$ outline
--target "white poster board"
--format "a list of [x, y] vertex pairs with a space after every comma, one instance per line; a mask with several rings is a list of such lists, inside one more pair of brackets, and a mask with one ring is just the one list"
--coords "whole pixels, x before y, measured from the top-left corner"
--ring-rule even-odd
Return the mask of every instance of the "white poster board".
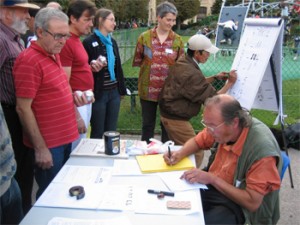
[[[237, 70], [238, 78], [236, 82], [228, 92], [228, 93], [236, 98], [244, 108], [251, 110], [251, 108], [261, 109], [279, 112], [281, 115], [282, 111], [282, 51], [283, 29], [283, 25], [280, 18], [276, 19], [256, 18], [249, 18], [245, 20], [245, 27], [234, 61], [231, 68]], [[271, 55], [273, 60], [272, 69], [270, 64]], [[275, 77], [276, 85], [274, 82], [273, 73]]]

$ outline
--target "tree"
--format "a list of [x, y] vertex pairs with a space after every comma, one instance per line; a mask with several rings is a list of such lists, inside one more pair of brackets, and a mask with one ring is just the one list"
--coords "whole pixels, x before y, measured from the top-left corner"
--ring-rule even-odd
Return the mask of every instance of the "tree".
[[183, 21], [187, 19], [189, 19], [199, 14], [200, 8], [200, 1], [198, 0], [188, 0], [184, 1], [180, 0], [174, 0], [174, 3], [178, 11], [177, 22], [177, 29], [180, 29], [180, 26]]
[[213, 5], [211, 11], [212, 9], [212, 14], [217, 14], [217, 16], [220, 12], [222, 5], [222, 0], [216, 0], [214, 4]]
[[[100, 8], [104, 7], [113, 10], [114, 13], [117, 21], [130, 21], [134, 19], [137, 20], [147, 21], [148, 17], [148, 4], [149, 0], [92, 0], [90, 1], [94, 2], [97, 8]], [[67, 11], [68, 5], [70, 1], [71, 0], [56, 0], [62, 7], [65, 12]], [[29, 2], [38, 2], [41, 7], [43, 7], [49, 2], [54, 0], [29, 0]]]
[[126, 18], [132, 20], [139, 20], [137, 19], [143, 20], [143, 21], [148, 19], [148, 0], [122, 0], [127, 4], [124, 4], [124, 9]]
[[[176, 6], [178, 12], [177, 19], [177, 29], [180, 29], [180, 26], [183, 21], [187, 19], [189, 19], [199, 14], [200, 8], [200, 1], [198, 0], [167, 0], [172, 3]], [[157, 5], [164, 1], [166, 0], [157, 0]]]
[[118, 21], [129, 21], [133, 19], [139, 19], [144, 20], [148, 18], [148, 0], [95, 0], [95, 3], [98, 8], [103, 7], [109, 8], [109, 9], [113, 10], [114, 13], [117, 20]]

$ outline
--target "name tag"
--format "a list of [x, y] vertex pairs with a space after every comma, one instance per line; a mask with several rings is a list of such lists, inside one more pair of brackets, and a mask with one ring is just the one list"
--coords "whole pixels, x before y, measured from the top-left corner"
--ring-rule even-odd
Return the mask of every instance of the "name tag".
[[168, 54], [172, 54], [173, 52], [173, 50], [171, 49], [167, 49], [164, 51]]
[[99, 45], [98, 42], [93, 42], [92, 45], [93, 47], [97, 47]]

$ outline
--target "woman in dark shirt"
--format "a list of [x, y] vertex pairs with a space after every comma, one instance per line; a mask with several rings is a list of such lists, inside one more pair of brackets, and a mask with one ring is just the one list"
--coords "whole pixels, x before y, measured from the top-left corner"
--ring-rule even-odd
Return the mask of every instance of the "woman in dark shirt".
[[124, 77], [118, 48], [116, 41], [111, 36], [111, 32], [114, 31], [116, 24], [113, 12], [109, 9], [101, 8], [96, 12], [94, 24], [95, 28], [93, 33], [82, 42], [89, 56], [89, 63], [93, 60], [99, 60], [102, 67], [100, 71], [93, 73], [94, 79], [94, 89], [95, 101], [92, 106], [91, 127], [91, 138], [102, 138], [105, 131], [115, 131], [117, 128], [117, 123], [120, 106], [121, 96], [126, 95], [126, 89], [124, 81]]

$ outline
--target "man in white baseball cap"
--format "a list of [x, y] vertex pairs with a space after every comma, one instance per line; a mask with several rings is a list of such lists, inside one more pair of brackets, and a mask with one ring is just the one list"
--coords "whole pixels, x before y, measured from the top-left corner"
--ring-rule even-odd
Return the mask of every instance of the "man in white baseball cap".
[[[215, 54], [219, 49], [213, 45], [207, 37], [201, 34], [196, 34], [189, 39], [187, 46], [188, 47], [186, 56], [181, 57], [169, 70], [169, 73], [159, 97], [159, 103], [161, 118], [161, 120], [169, 136], [170, 140], [174, 141], [176, 145], [182, 145], [191, 138], [196, 135], [194, 130], [189, 120], [199, 114], [202, 105], [207, 98], [217, 94], [226, 93], [229, 88], [234, 84], [237, 78], [237, 73], [233, 70], [229, 72], [220, 72], [219, 74], [209, 77], [204, 76], [198, 64], [202, 64], [206, 62], [211, 54]], [[219, 80], [227, 80], [225, 84], [218, 92], [211, 84], [215, 79]], [[196, 164], [198, 168], [201, 165], [203, 157], [202, 151], [196, 154]]]
[[[7, 125], [10, 132], [12, 143], [17, 164], [17, 169], [15, 177], [20, 188], [22, 196], [22, 204], [24, 213], [28, 212], [32, 204], [31, 199], [33, 183], [34, 159], [32, 156], [32, 151], [23, 144], [23, 133], [21, 124], [18, 116], [16, 112], [16, 101], [14, 83], [12, 69], [16, 58], [24, 49], [24, 44], [20, 38], [20, 34], [25, 34], [28, 29], [27, 23], [30, 18], [28, 11], [28, 9], [39, 9], [39, 6], [30, 3], [26, 0], [0, 0], [0, 79], [0, 99]], [[15, 224], [19, 224], [18, 210], [14, 207], [11, 213], [6, 213], [6, 218], [10, 218], [13, 220], [4, 222], [4, 224], [13, 222]], [[6, 204], [10, 204], [8, 200]]]

